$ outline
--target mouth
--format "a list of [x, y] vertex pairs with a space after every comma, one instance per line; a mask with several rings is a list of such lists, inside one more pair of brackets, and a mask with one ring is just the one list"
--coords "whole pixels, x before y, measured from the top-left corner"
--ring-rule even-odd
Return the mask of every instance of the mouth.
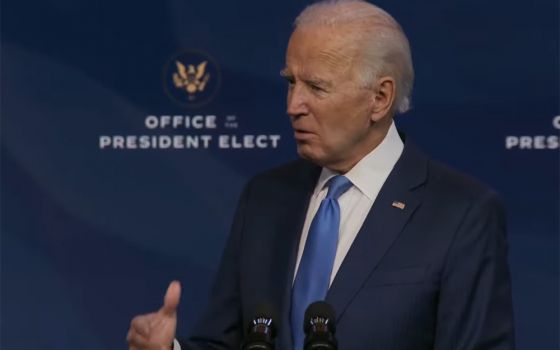
[[294, 129], [294, 137], [296, 140], [297, 141], [304, 141], [309, 139], [315, 136], [315, 134], [314, 133], [307, 130], [301, 129]]

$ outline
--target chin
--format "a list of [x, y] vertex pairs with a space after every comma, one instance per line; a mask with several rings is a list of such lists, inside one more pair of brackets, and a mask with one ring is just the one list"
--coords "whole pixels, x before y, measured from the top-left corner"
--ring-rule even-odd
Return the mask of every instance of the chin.
[[308, 144], [298, 144], [297, 147], [297, 152], [298, 154], [301, 158], [311, 162], [319, 166], [323, 166], [325, 162], [325, 157], [320, 155], [320, 152], [319, 152]]

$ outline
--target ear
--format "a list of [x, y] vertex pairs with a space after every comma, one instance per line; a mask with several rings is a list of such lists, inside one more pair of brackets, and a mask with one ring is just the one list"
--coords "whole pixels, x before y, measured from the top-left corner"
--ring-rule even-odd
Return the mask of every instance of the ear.
[[371, 118], [372, 122], [378, 122], [385, 117], [393, 112], [394, 109], [393, 106], [395, 98], [396, 86], [394, 78], [387, 76], [378, 79], [377, 84], [374, 90], [371, 103]]

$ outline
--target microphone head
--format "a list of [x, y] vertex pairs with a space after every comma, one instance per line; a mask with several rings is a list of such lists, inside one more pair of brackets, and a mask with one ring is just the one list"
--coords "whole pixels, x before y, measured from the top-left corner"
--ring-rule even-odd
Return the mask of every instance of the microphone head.
[[304, 320], [304, 331], [306, 335], [314, 328], [318, 327], [334, 334], [336, 331], [336, 318], [334, 310], [331, 305], [323, 301], [316, 301], [308, 306], [305, 313]]
[[266, 303], [261, 303], [256, 308], [252, 318], [247, 327], [247, 334], [242, 349], [248, 350], [253, 349], [263, 349], [270, 350], [274, 349], [274, 341], [276, 334], [276, 327], [275, 323], [277, 319], [276, 314], [272, 306]]

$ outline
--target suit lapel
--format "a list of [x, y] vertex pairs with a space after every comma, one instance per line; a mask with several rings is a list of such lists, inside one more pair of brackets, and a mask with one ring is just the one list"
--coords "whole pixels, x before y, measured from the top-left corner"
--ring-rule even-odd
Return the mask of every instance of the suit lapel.
[[277, 218], [275, 225], [276, 235], [275, 252], [273, 256], [277, 257], [270, 262], [274, 265], [273, 276], [277, 276], [278, 283], [274, 289], [278, 292], [279, 303], [281, 312], [281, 330], [278, 334], [280, 349], [287, 349], [292, 348], [292, 343], [290, 321], [291, 299], [291, 292], [298, 247], [309, 202], [321, 170], [321, 168], [302, 161], [302, 168], [297, 171], [295, 177], [286, 183], [285, 187], [281, 188], [282, 193]]
[[[425, 181], [427, 168], [427, 158], [422, 154], [408, 141], [405, 145], [403, 153], [382, 188], [344, 260], [327, 294], [327, 300], [336, 311], [338, 320], [342, 317], [346, 308], [376, 268], [385, 254], [394, 242], [414, 212], [421, 202], [417, 191], [413, 191]], [[399, 208], [400, 204], [392, 205], [396, 201], [405, 204], [404, 208]]]

